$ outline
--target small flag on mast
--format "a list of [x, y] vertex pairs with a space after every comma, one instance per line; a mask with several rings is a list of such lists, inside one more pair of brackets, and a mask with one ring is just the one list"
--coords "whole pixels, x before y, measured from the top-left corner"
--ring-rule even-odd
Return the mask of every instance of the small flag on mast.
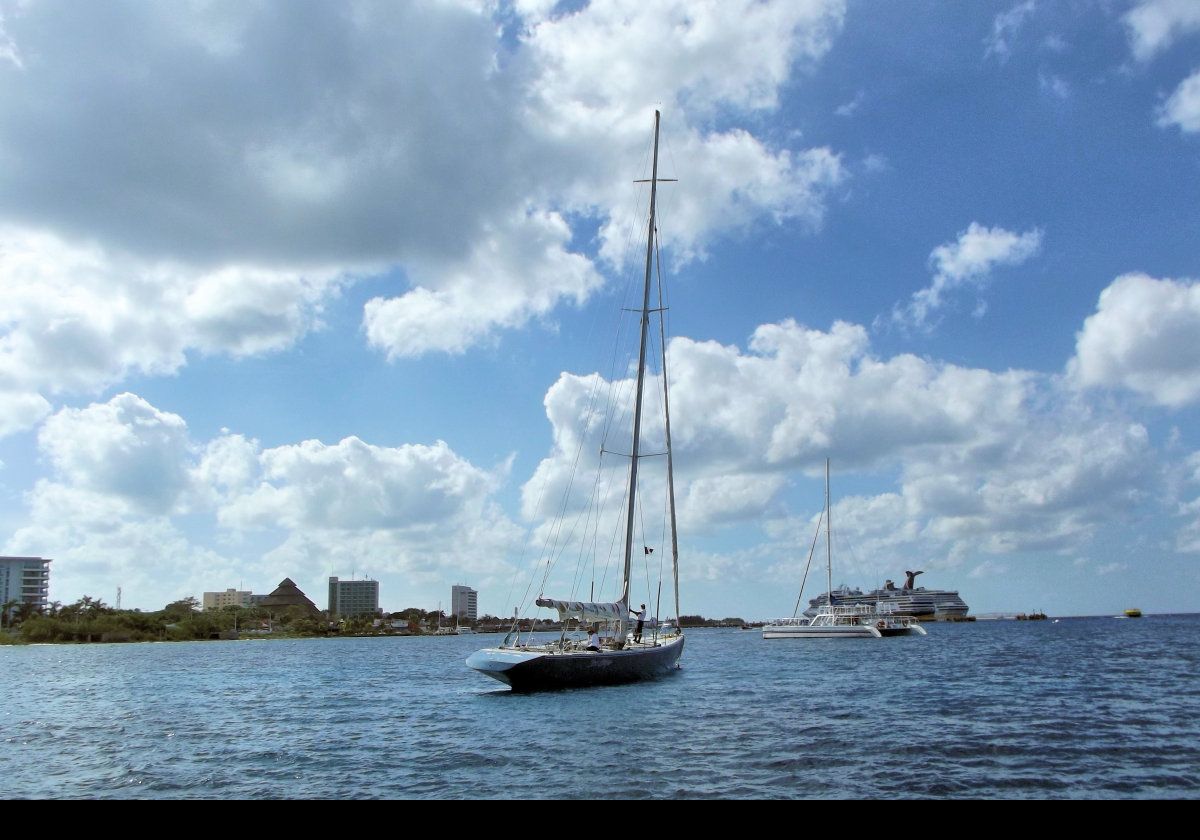
[[650, 547], [646, 546], [644, 546], [644, 553], [648, 555], [653, 553], [654, 549]]

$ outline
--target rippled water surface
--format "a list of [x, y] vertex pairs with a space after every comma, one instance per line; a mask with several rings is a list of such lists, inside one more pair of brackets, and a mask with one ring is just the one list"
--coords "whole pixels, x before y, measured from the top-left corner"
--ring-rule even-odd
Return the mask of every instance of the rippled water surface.
[[508, 798], [512, 797], [793, 798], [939, 797], [1070, 798], [1198, 797], [1200, 787], [1200, 616], [1150, 616], [1140, 620], [1104, 618], [929, 625], [927, 638], [763, 641], [758, 631], [692, 630], [678, 674], [658, 681], [630, 686], [519, 695], [463, 666], [466, 655], [500, 637], [380, 638], [62, 646], [0, 647], [0, 798]]

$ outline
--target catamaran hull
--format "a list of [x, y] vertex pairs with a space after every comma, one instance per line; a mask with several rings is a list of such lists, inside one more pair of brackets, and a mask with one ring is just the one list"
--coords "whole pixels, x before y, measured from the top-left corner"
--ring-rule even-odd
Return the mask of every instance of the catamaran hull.
[[514, 691], [533, 691], [623, 684], [656, 678], [675, 671], [684, 645], [684, 636], [652, 647], [598, 652], [549, 652], [499, 648], [479, 650], [465, 661], [469, 667], [511, 686]]
[[806, 626], [773, 628], [768, 626], [763, 628], [763, 639], [802, 639], [849, 638], [878, 638], [885, 634], [873, 627], [859, 626], [830, 626], [810, 627]]
[[767, 626], [763, 628], [763, 639], [787, 639], [806, 638], [810, 639], [827, 638], [875, 638], [906, 635], [927, 635], [926, 629], [914, 624], [906, 627], [890, 627], [880, 628], [872, 626], [865, 626], [773, 627]]

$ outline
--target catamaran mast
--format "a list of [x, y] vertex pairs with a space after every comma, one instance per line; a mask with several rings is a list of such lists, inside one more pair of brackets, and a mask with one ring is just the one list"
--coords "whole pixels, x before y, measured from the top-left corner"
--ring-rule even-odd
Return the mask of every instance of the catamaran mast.
[[831, 510], [830, 487], [830, 461], [827, 457], [826, 466], [825, 498], [826, 514], [827, 548], [827, 565], [828, 603], [832, 608], [832, 588], [831, 565]]
[[627, 522], [624, 564], [622, 604], [627, 608], [629, 604], [629, 599], [636, 490], [639, 455], [641, 416], [642, 412], [651, 280], [655, 232], [655, 218], [660, 112], [656, 110], [650, 200], [650, 204], [643, 301], [641, 316], [639, 357], [633, 426], [633, 435], [628, 498]]

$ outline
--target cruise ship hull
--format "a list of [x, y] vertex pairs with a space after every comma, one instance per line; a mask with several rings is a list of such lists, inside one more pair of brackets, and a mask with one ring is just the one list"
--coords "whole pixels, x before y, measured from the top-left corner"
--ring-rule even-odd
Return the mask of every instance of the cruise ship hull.
[[477, 651], [466, 660], [467, 666], [511, 686], [517, 692], [625, 684], [659, 677], [675, 671], [684, 646], [684, 636], [662, 640], [657, 645], [605, 651], [563, 651], [534, 648], [493, 648]]
[[[839, 605], [880, 605], [896, 615], [910, 617], [922, 621], [947, 621], [964, 620], [968, 617], [969, 607], [955, 591], [918, 589], [913, 590], [880, 589], [865, 593], [860, 590], [844, 590], [834, 592], [834, 604]], [[828, 596], [824, 594], [810, 601], [810, 606], [804, 615], [811, 616], [816, 615], [817, 609], [828, 602]]]

